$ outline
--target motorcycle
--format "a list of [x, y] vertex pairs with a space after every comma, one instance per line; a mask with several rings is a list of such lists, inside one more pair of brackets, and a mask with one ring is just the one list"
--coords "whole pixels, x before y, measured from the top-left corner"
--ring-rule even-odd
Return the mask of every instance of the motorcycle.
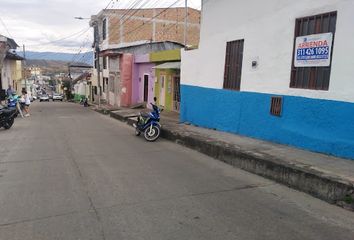
[[89, 106], [88, 101], [88, 99], [86, 97], [83, 103], [84, 107], [88, 107]]
[[144, 134], [144, 138], [148, 141], [151, 142], [155, 141], [159, 138], [161, 131], [161, 126], [159, 122], [160, 120], [160, 113], [164, 110], [162, 109], [161, 109], [157, 106], [151, 103], [152, 106], [154, 110], [148, 113], [141, 112], [139, 116], [138, 115], [137, 123], [133, 125], [135, 129], [135, 135], [138, 136], [142, 133]]
[[8, 97], [7, 104], [7, 108], [11, 110], [15, 110], [15, 118], [17, 117], [19, 112], [18, 109], [19, 96], [18, 95], [14, 95], [9, 98]]
[[12, 126], [13, 125], [17, 109], [10, 109], [4, 108], [0, 106], [0, 128], [3, 127], [6, 129], [10, 129]]

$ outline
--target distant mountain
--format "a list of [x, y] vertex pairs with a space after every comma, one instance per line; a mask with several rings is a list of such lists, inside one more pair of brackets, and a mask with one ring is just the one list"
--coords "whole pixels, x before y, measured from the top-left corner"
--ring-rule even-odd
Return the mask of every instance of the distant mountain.
[[[83, 62], [92, 65], [93, 59], [93, 52], [89, 52], [77, 54], [70, 53], [52, 52], [42, 52], [26, 51], [26, 59], [45, 60], [52, 60], [70, 62], [74, 61], [75, 62]], [[21, 51], [17, 51], [18, 55], [23, 56], [23, 52]]]
[[[68, 67], [69, 63], [68, 61], [52, 60], [45, 60], [31, 59], [27, 59], [26, 61], [26, 65], [29, 66], [37, 66], [41, 68], [42, 72], [42, 74], [47, 75], [55, 74], [60, 73], [64, 73], [68, 72]], [[78, 69], [74, 68], [70, 71], [75, 72], [79, 72], [79, 73], [83, 72], [82, 69]], [[76, 64], [85, 65], [89, 66], [88, 65], [84, 63], [78, 63]]]

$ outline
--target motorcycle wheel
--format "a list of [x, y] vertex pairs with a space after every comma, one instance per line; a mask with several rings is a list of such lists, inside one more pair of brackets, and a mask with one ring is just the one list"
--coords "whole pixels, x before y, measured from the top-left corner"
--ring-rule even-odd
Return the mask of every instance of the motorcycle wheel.
[[160, 134], [160, 128], [156, 126], [152, 126], [152, 128], [148, 127], [144, 132], [144, 136], [147, 141], [151, 142], [155, 141], [159, 138]]
[[11, 128], [14, 122], [14, 118], [9, 119], [7, 122], [4, 123], [4, 127], [6, 130]]

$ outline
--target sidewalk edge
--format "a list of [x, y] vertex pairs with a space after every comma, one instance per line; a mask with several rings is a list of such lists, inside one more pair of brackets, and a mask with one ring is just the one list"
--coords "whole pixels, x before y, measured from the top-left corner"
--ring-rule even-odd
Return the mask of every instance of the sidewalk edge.
[[[353, 203], [349, 204], [345, 202], [345, 198], [354, 199], [354, 183], [345, 179], [330, 175], [311, 169], [284, 162], [271, 156], [261, 155], [239, 149], [228, 147], [224, 142], [210, 142], [198, 136], [185, 134], [172, 130], [167, 126], [163, 126], [161, 133], [161, 137], [209, 156], [226, 163], [230, 165], [272, 180], [292, 188], [306, 193], [332, 204], [335, 204], [350, 210], [354, 209]], [[126, 118], [110, 112], [111, 117], [131, 125], [136, 121], [131, 118]]]

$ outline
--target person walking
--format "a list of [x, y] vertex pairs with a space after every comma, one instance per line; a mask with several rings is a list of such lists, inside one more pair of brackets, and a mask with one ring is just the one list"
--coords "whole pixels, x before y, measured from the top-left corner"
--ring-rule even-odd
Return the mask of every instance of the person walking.
[[23, 98], [20, 99], [23, 101], [24, 105], [25, 117], [29, 117], [30, 115], [29, 108], [31, 103], [29, 95], [25, 89], [22, 93], [23, 94]]

